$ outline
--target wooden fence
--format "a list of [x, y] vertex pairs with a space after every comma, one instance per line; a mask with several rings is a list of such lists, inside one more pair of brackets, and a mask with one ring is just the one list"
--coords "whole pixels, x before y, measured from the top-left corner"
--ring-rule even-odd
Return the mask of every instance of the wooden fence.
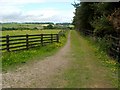
[[93, 36], [94, 34], [94, 32], [90, 30], [85, 30], [84, 34], [87, 35]]
[[4, 52], [5, 51], [10, 52], [11, 51], [26, 50], [24, 49], [28, 50], [29, 48], [36, 47], [41, 45], [42, 46], [48, 43], [59, 42], [59, 34], [39, 34], [31, 35], [25, 34], [27, 35], [22, 35], [8, 36], [10, 35], [2, 36], [0, 38], [0, 48], [1, 46], [0, 51]]
[[110, 36], [109, 39], [110, 43], [111, 41], [111, 46], [109, 50], [110, 50], [109, 53], [110, 55], [118, 60], [119, 63], [120, 61], [120, 37], [118, 38], [119, 37]]
[[[111, 35], [107, 38], [110, 38], [105, 41], [110, 42], [110, 43], [111, 44], [109, 49], [108, 52], [109, 50], [109, 55], [113, 57], [118, 60], [119, 63], [120, 61], [120, 37], [116, 37]], [[95, 40], [96, 36], [94, 36], [94, 32], [90, 30], [85, 30], [85, 33], [83, 34], [90, 36], [92, 36]]]

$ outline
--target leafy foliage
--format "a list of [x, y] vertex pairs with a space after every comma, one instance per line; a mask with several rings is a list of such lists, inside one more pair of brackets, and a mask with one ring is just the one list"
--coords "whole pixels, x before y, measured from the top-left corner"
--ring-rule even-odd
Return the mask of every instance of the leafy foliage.
[[54, 29], [54, 26], [52, 24], [48, 24], [50, 25], [44, 26], [44, 29]]
[[76, 3], [72, 5], [75, 7], [75, 15], [73, 20], [73, 24], [74, 24], [76, 29], [84, 33], [85, 32], [87, 31], [85, 30], [89, 30], [94, 31], [95, 35], [104, 37], [107, 34], [113, 34], [114, 31], [115, 33], [115, 30], [113, 26], [110, 22], [108, 16], [109, 16], [114, 12], [116, 8], [120, 8], [119, 3], [120, 5], [120, 2], [114, 3], [116, 2], [112, 3], [114, 2], [98, 2], [100, 3], [96, 2], [81, 2], [77, 4]]
[[106, 16], [101, 16], [101, 17], [97, 19], [92, 22], [91, 23], [92, 27], [94, 28], [94, 32], [95, 36], [99, 36], [102, 37], [108, 34], [112, 33], [113, 28], [110, 24]]

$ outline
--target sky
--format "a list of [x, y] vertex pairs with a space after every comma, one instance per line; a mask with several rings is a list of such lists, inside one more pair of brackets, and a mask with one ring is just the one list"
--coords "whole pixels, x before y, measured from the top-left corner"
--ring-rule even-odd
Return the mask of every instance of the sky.
[[71, 4], [74, 3], [74, 0], [0, 0], [0, 22], [52, 22], [57, 23], [68, 22], [72, 22], [72, 21], [74, 14], [75, 13], [73, 13], [75, 9], [74, 8]]

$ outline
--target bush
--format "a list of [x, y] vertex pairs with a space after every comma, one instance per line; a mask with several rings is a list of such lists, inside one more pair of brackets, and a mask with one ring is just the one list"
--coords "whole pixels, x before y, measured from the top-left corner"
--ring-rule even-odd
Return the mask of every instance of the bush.
[[110, 41], [107, 35], [106, 36], [102, 38], [98, 37], [96, 40], [96, 44], [98, 45], [100, 50], [103, 51], [108, 52], [109, 48], [110, 50], [111, 44], [113, 42]]
[[97, 19], [92, 22], [91, 23], [91, 24], [94, 28], [94, 34], [99, 37], [103, 37], [108, 34], [111, 34], [113, 32], [113, 28], [110, 24], [109, 21], [106, 16], [103, 16]]
[[54, 29], [54, 26], [50, 24], [49, 25], [42, 27], [45, 29]]

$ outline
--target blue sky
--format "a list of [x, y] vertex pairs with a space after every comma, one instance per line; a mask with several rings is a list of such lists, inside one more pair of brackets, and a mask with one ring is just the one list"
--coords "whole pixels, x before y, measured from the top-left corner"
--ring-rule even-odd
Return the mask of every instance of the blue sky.
[[0, 22], [56, 22], [54, 23], [61, 22], [72, 22], [73, 16], [74, 16], [73, 11], [74, 13], [74, 7], [70, 4], [75, 2], [73, 1], [75, 0], [0, 0], [0, 12], [1, 10], [0, 18]]

